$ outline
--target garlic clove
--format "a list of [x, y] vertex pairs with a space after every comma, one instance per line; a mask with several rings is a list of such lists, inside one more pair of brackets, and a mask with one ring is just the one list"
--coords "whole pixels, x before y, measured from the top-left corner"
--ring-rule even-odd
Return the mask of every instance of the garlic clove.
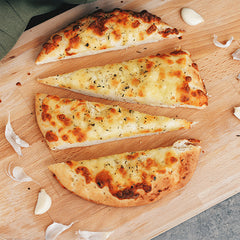
[[66, 225], [60, 223], [54, 222], [52, 224], [47, 227], [45, 234], [45, 240], [55, 240], [57, 237], [58, 236], [63, 232], [71, 227], [74, 223], [75, 222], [70, 223], [72, 224]]
[[48, 211], [50, 209], [52, 202], [51, 198], [46, 192], [44, 189], [41, 189], [38, 195], [38, 198], [37, 203], [35, 209], [35, 215], [39, 215], [44, 213]]
[[181, 9], [181, 16], [183, 20], [183, 21], [189, 25], [194, 26], [199, 24], [203, 22], [204, 22], [204, 20], [201, 15], [200, 15], [192, 9], [190, 8], [186, 8], [186, 7]]
[[239, 120], [240, 118], [240, 107], [234, 107], [234, 114]]

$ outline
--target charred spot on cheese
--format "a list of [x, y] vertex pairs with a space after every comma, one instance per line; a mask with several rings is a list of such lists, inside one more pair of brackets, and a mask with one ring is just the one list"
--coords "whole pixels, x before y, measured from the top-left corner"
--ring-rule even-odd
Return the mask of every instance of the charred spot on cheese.
[[198, 65], [196, 63], [192, 63], [192, 67], [198, 71]]
[[181, 55], [187, 55], [187, 52], [184, 51], [180, 49], [178, 50], [173, 51], [169, 54], [172, 55], [176, 56]]
[[191, 82], [192, 79], [191, 76], [186, 76], [185, 79], [186, 82]]
[[187, 93], [191, 92], [190, 91], [190, 86], [189, 88], [188, 82], [183, 82], [183, 83], [180, 89], [184, 92]]
[[92, 181], [92, 177], [90, 172], [88, 168], [84, 167], [77, 167], [75, 170], [76, 173], [79, 174], [80, 174], [85, 177], [86, 183], [88, 184]]
[[67, 105], [72, 102], [70, 99], [62, 99], [61, 102], [62, 104], [66, 104]]
[[149, 35], [156, 31], [157, 29], [156, 25], [154, 24], [150, 26], [146, 31], [148, 35]]
[[119, 30], [115, 30], [112, 32], [114, 36], [114, 39], [118, 41], [119, 40], [121, 39], [121, 31]]
[[171, 165], [179, 161], [178, 160], [175, 156], [174, 156], [170, 153], [172, 152], [167, 152], [165, 158], [165, 162], [167, 165]]
[[81, 128], [77, 127], [73, 129], [72, 132], [74, 136], [76, 136], [78, 142], [82, 142], [85, 141], [86, 137], [86, 133], [82, 132]]
[[58, 120], [62, 122], [64, 125], [69, 126], [71, 125], [71, 119], [67, 118], [64, 114], [61, 114], [57, 115]]
[[47, 111], [49, 108], [49, 106], [43, 103], [41, 106], [41, 107], [43, 111]]
[[181, 95], [180, 100], [180, 101], [184, 103], [189, 101], [189, 97], [185, 95]]
[[62, 40], [62, 36], [58, 35], [54, 35], [52, 38], [53, 42], [57, 44]]
[[112, 178], [109, 172], [105, 170], [103, 170], [97, 174], [95, 178], [95, 181], [99, 188], [103, 188], [104, 186], [108, 186], [110, 191], [112, 190], [112, 188], [111, 184]]
[[51, 123], [51, 125], [55, 127], [56, 126], [56, 122], [54, 121], [49, 122]]
[[89, 25], [88, 29], [92, 30], [95, 34], [100, 36], [104, 35], [104, 34], [108, 28], [108, 27], [105, 26], [105, 24], [108, 20], [109, 19], [102, 17], [100, 17], [98, 18]]
[[74, 166], [73, 165], [72, 161], [66, 161], [66, 164], [70, 167]]
[[154, 159], [150, 158], [149, 157], [146, 161], [146, 163], [145, 168], [148, 169], [152, 168], [153, 167], [157, 167], [158, 165], [155, 161]]
[[46, 99], [47, 98], [51, 100], [59, 101], [60, 99], [61, 98], [55, 95], [47, 95]]
[[150, 71], [152, 67], [154, 64], [155, 63], [151, 61], [147, 61], [146, 66], [147, 70]]
[[121, 190], [116, 189], [116, 187], [113, 182], [113, 179], [111, 175], [108, 171], [104, 170], [103, 170], [97, 174], [95, 178], [95, 181], [99, 188], [102, 188], [106, 186], [108, 187], [111, 194], [121, 200], [126, 199], [135, 199], [139, 197], [139, 193], [137, 193], [138, 188], [139, 189], [142, 189], [147, 193], [151, 191], [152, 189], [151, 185], [148, 185], [144, 180], [140, 183], [138, 183], [128, 186]]
[[134, 28], [137, 28], [141, 23], [137, 20], [135, 20], [132, 24], [131, 26]]
[[47, 141], [52, 142], [58, 141], [58, 138], [56, 134], [51, 131], [47, 131], [45, 136]]
[[43, 49], [44, 49], [46, 54], [48, 54], [54, 50], [55, 50], [56, 47], [55, 46], [53, 43], [46, 43], [44, 44], [43, 45]]
[[42, 115], [42, 120], [45, 121], [47, 120], [50, 121], [52, 117], [51, 114], [47, 113], [44, 111], [43, 110], [41, 117]]
[[178, 71], [170, 72], [169, 73], [170, 76], [174, 76], [180, 78], [182, 75], [182, 71], [180, 70], [176, 70]]
[[112, 108], [110, 109], [111, 113], [116, 113], [117, 112], [115, 108]]
[[69, 138], [68, 135], [64, 134], [62, 137], [63, 141], [68, 141]]
[[176, 62], [176, 63], [184, 65], [186, 64], [186, 58], [179, 58]]
[[128, 160], [132, 160], [136, 159], [139, 155], [139, 153], [132, 153], [126, 156], [127, 161]]
[[113, 195], [122, 200], [123, 199], [134, 199], [138, 198], [140, 194], [138, 193], [137, 192], [138, 189], [142, 189], [147, 193], [151, 191], [152, 189], [151, 185], [147, 185], [144, 181], [143, 183], [138, 183], [129, 187], [127, 187], [122, 190], [120, 190], [115, 193], [113, 193]]
[[47, 43], [46, 42], [43, 46], [43, 49], [45, 49], [45, 53], [48, 54], [54, 50], [58, 47], [58, 43], [62, 40], [62, 37], [58, 35], [54, 35], [52, 38], [52, 44], [51, 42]]
[[161, 18], [157, 16], [152, 14], [145, 10], [141, 11], [140, 13], [136, 13], [132, 12], [133, 16], [134, 16], [143, 20], [143, 22], [149, 23], [154, 22], [160, 22], [161, 20]]
[[119, 172], [121, 173], [123, 177], [127, 174], [127, 172], [123, 166], [121, 165], [120, 169], [119, 167]]
[[161, 35], [163, 36], [161, 37], [167, 38], [168, 36], [169, 35], [174, 34], [178, 35], [176, 34], [179, 34], [179, 31], [175, 28], [171, 29], [173, 28], [167, 28], [163, 31], [162, 31], [157, 32]]
[[131, 83], [132, 83], [133, 86], [138, 86], [140, 82], [140, 80], [136, 78], [133, 78]]

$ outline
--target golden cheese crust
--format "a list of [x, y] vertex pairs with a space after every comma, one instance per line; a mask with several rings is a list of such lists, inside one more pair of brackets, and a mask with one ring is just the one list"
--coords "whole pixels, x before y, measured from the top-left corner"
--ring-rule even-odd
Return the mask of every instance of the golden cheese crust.
[[54, 175], [61, 185], [84, 199], [100, 204], [116, 207], [127, 207], [147, 204], [158, 200], [169, 193], [185, 186], [191, 178], [195, 170], [198, 160], [201, 148], [194, 145], [199, 140], [178, 140], [173, 146], [144, 151], [135, 152], [131, 152], [89, 160], [75, 161], [68, 161], [65, 163], [58, 163], [49, 166], [49, 170], [53, 172]]
[[140, 136], [154, 134], [181, 129], [190, 129], [192, 122], [183, 119], [169, 118], [162, 116], [154, 116], [123, 108], [116, 105], [109, 105], [81, 100], [62, 98], [55, 96], [44, 94], [36, 94], [35, 104], [36, 116], [39, 127], [48, 144], [51, 149], [62, 149], [74, 147], [87, 146], [120, 139]]
[[203, 82], [199, 74], [197, 64], [192, 62], [189, 52], [181, 50], [177, 50], [167, 54], [158, 54], [156, 55], [114, 64], [109, 64], [99, 67], [84, 68], [70, 73], [50, 77], [38, 80], [39, 82], [53, 86], [80, 92], [87, 95], [114, 100], [123, 101], [134, 102], [156, 106], [179, 107], [205, 108], [208, 104], [208, 99], [206, 90]]
[[169, 26], [165, 23], [161, 21], [161, 18], [145, 11], [139, 13], [120, 9], [116, 9], [111, 12], [105, 12], [100, 10], [71, 24], [64, 29], [52, 35], [48, 42], [44, 44], [42, 50], [36, 59], [36, 63], [39, 64], [70, 58], [77, 57], [99, 53], [105, 51], [121, 49], [134, 45], [157, 41], [167, 38], [180, 37], [183, 32]]

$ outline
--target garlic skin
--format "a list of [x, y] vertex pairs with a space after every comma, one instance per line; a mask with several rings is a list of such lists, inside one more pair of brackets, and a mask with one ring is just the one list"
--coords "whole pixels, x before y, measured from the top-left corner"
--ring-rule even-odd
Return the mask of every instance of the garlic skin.
[[107, 240], [112, 233], [113, 232], [96, 232], [84, 231], [78, 230], [76, 233], [76, 234], [78, 238], [76, 239], [81, 240]]
[[190, 8], [186, 8], [186, 7], [181, 9], [181, 16], [184, 22], [191, 26], [194, 26], [199, 24], [203, 22], [204, 22], [204, 20], [201, 15], [200, 15], [192, 9]]
[[52, 224], [47, 227], [45, 234], [45, 240], [55, 240], [57, 237], [58, 236], [63, 232], [71, 227], [74, 223], [75, 222], [70, 223], [72, 224], [66, 225], [60, 223], [54, 222]]
[[11, 168], [12, 162], [11, 162], [8, 167], [7, 171], [6, 172], [7, 176], [11, 178], [15, 181], [20, 182], [29, 182], [33, 181], [33, 179], [27, 175], [24, 171], [22, 167], [17, 166], [13, 168], [12, 172], [11, 173]]
[[240, 107], [234, 107], [234, 113], [233, 113], [240, 121]]
[[46, 192], [44, 189], [41, 189], [38, 195], [38, 198], [37, 203], [35, 209], [35, 215], [40, 215], [46, 212], [50, 209], [52, 202], [51, 198]]
[[220, 43], [217, 39], [218, 38], [216, 34], [214, 34], [213, 42], [215, 46], [222, 48], [226, 48], [230, 46], [234, 38], [232, 37], [224, 44]]
[[240, 72], [237, 77], [238, 80], [240, 80]]
[[240, 48], [236, 50], [232, 55], [233, 59], [236, 60], [240, 60]]
[[21, 139], [20, 138], [14, 131], [11, 125], [10, 120], [10, 115], [9, 113], [8, 120], [5, 130], [5, 136], [7, 140], [11, 145], [15, 151], [19, 156], [22, 156], [21, 147], [29, 147], [29, 144]]

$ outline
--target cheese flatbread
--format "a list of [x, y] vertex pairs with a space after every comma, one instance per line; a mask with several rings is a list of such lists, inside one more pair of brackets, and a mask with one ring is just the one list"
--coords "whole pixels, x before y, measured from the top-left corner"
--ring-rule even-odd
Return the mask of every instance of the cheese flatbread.
[[96, 67], [86, 68], [69, 73], [50, 77], [38, 80], [39, 82], [53, 86], [67, 89], [91, 96], [100, 97], [112, 100], [134, 102], [156, 106], [179, 107], [205, 108], [208, 103], [207, 93], [203, 82], [198, 71], [197, 64], [192, 62], [189, 52], [181, 50], [177, 50], [167, 54], [161, 54], [132, 60], [125, 62]]
[[36, 115], [38, 124], [41, 131], [51, 149], [62, 149], [74, 147], [85, 146], [121, 139], [154, 134], [181, 129], [189, 129], [192, 123], [182, 119], [169, 118], [161, 116], [154, 116], [142, 113], [117, 106], [109, 105], [81, 100], [77, 100], [42, 94], [36, 94]]
[[161, 18], [145, 11], [139, 13], [125, 10], [116, 9], [110, 12], [97, 11], [86, 17], [84, 17], [68, 26], [64, 29], [52, 35], [48, 42], [44, 44], [42, 49], [36, 60], [36, 64], [40, 64], [65, 59], [78, 57], [100, 53], [106, 51], [122, 49], [130, 46], [157, 41], [167, 38], [181, 37], [183, 31], [180, 31], [175, 28], [171, 27], [162, 21]]
[[142, 205], [150, 203], [160, 199], [167, 194], [184, 186], [191, 178], [195, 170], [198, 160], [201, 148], [194, 145], [198, 140], [179, 140], [173, 144], [173, 146], [144, 151], [124, 153], [105, 157], [101, 157], [97, 159], [77, 161], [68, 161], [65, 163], [58, 163], [49, 166], [49, 170], [52, 171], [57, 180], [67, 189], [85, 199], [99, 204], [103, 204], [116, 207], [124, 207]]

